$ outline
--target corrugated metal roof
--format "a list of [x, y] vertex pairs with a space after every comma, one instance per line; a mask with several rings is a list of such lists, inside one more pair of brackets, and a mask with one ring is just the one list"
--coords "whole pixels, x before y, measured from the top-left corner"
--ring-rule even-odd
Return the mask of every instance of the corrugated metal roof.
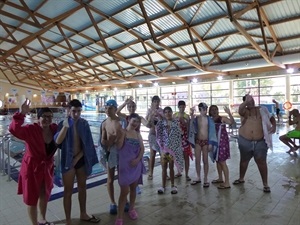
[[[207, 1], [189, 0], [146, 0], [142, 1], [130, 0], [114, 0], [70, 1], [50, 0], [40, 1], [30, 0], [22, 2], [15, 0], [6, 0], [0, 6], [1, 13], [0, 34], [0, 76], [11, 79], [14, 83], [16, 77], [28, 74], [35, 74], [35, 78], [25, 78], [24, 82], [36, 83], [38, 87], [48, 76], [47, 88], [57, 89], [64, 88], [64, 83], [53, 82], [59, 76], [63, 77], [68, 88], [75, 89], [84, 83], [80, 80], [81, 74], [86, 81], [86, 87], [95, 87], [95, 81], [101, 86], [101, 80], [119, 80], [126, 83], [129, 76], [142, 76], [146, 74], [159, 78], [165, 74], [186, 71], [187, 75], [195, 76], [195, 71], [200, 71], [213, 76], [221, 74], [228, 74], [226, 67], [231, 68], [232, 63], [259, 59], [264, 60], [266, 65], [273, 68], [286, 68], [280, 61], [276, 63], [276, 57], [283, 55], [292, 55], [299, 51], [300, 27], [300, 0], [277, 1], [265, 0], [254, 1], [250, 0], [236, 1], [212, 0]], [[198, 53], [202, 62], [198, 61]], [[196, 47], [196, 52], [193, 43]]]

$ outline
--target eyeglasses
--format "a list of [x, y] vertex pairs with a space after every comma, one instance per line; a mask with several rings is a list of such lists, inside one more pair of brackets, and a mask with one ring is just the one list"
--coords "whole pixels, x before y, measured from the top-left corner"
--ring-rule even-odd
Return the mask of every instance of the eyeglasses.
[[46, 119], [52, 119], [54, 117], [51, 115], [44, 115], [40, 116], [44, 119], [48, 118]]

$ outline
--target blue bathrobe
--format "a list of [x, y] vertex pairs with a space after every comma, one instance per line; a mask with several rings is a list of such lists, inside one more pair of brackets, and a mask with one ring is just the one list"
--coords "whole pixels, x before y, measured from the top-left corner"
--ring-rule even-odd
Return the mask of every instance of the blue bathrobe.
[[[85, 164], [84, 163], [86, 175], [89, 176], [92, 172], [92, 167], [98, 163], [98, 159], [95, 148], [90, 127], [87, 121], [83, 118], [79, 118], [77, 122], [77, 131], [80, 138], [83, 152], [84, 156]], [[73, 147], [74, 139], [73, 124], [71, 124], [67, 132], [64, 141], [58, 146], [61, 150], [61, 170], [63, 174], [72, 168], [73, 156]], [[61, 121], [58, 126], [58, 131], [55, 136], [55, 141], [59, 133], [63, 126], [63, 121]]]

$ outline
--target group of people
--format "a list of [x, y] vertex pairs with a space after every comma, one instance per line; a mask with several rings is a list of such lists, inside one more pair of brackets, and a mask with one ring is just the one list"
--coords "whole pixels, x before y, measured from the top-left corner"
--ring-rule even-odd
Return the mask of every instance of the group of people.
[[[140, 132], [141, 124], [149, 128], [148, 138], [150, 149], [148, 180], [152, 180], [153, 176], [156, 154], [160, 154], [162, 186], [158, 188], [157, 193], [162, 194], [166, 193], [167, 180], [170, 180], [171, 188], [171, 194], [177, 194], [178, 190], [174, 179], [181, 176], [184, 170], [185, 179], [192, 185], [203, 183], [203, 187], [207, 189], [210, 185], [208, 178], [209, 158], [217, 164], [218, 177], [210, 182], [218, 185], [219, 189], [230, 189], [229, 172], [226, 160], [230, 158], [230, 146], [226, 125], [234, 125], [235, 121], [229, 109], [224, 107], [227, 116], [220, 116], [218, 107], [214, 104], [209, 107], [203, 102], [198, 105], [199, 115], [195, 115], [192, 107], [189, 114], [185, 113], [186, 104], [183, 100], [178, 102], [178, 112], [174, 114], [171, 107], [160, 108], [160, 96], [153, 96], [151, 104], [145, 118], [136, 114], [136, 104], [131, 97], [118, 107], [116, 100], [110, 99], [105, 104], [105, 112], [107, 117], [100, 126], [99, 148], [101, 153], [101, 160], [107, 167], [107, 190], [111, 202], [109, 212], [117, 215], [115, 225], [123, 225], [124, 212], [128, 212], [129, 217], [135, 221], [138, 217], [138, 213], [135, 208], [136, 188], [143, 183], [142, 175], [146, 173], [146, 169], [143, 163], [144, 148], [143, 139]], [[26, 149], [21, 168], [18, 185], [18, 193], [23, 195], [24, 202], [28, 207], [28, 214], [33, 225], [50, 225], [45, 216], [48, 202], [53, 184], [53, 157], [57, 148], [61, 148], [61, 169], [64, 188], [63, 202], [67, 225], [71, 224], [71, 209], [73, 188], [75, 176], [77, 181], [79, 206], [80, 206], [80, 219], [89, 222], [98, 223], [100, 219], [86, 212], [86, 180], [92, 172], [92, 168], [98, 161], [96, 151], [88, 122], [81, 117], [82, 106], [79, 100], [74, 99], [69, 102], [66, 118], [57, 125], [52, 122], [53, 112], [48, 108], [41, 108], [37, 113], [38, 123], [23, 125], [25, 116], [29, 111], [30, 101], [26, 99], [21, 108], [21, 112], [15, 114], [9, 128], [10, 132], [16, 137], [25, 141]], [[276, 122], [264, 106], [256, 106], [252, 95], [245, 95], [238, 111], [241, 118], [238, 142], [240, 153], [240, 165], [239, 178], [234, 181], [233, 185], [242, 185], [245, 181], [245, 176], [249, 162], [253, 157], [257, 165], [262, 179], [264, 192], [271, 192], [268, 182], [267, 152], [272, 146], [272, 135], [276, 130]], [[190, 159], [195, 158], [196, 177], [192, 180], [189, 175]], [[116, 170], [118, 174], [118, 181], [120, 188], [120, 196], [116, 202], [114, 183]], [[288, 121], [292, 123], [299, 119], [299, 112], [292, 111]], [[120, 112], [126, 105], [129, 115]], [[40, 221], [38, 221], [37, 205], [39, 205], [40, 215]], [[203, 181], [201, 178], [201, 163], [203, 167]], [[291, 143], [286, 139], [282, 138], [287, 144]], [[296, 146], [290, 146], [292, 152]]]

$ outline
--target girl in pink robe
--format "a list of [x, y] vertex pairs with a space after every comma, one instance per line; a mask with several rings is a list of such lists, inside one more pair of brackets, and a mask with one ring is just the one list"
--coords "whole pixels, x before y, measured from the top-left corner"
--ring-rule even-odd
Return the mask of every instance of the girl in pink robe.
[[[41, 108], [38, 113], [38, 123], [28, 124], [23, 126], [25, 117], [29, 110], [30, 101], [26, 99], [22, 106], [21, 113], [14, 114], [12, 121], [9, 127], [9, 131], [16, 137], [25, 141], [25, 153], [22, 162], [18, 182], [18, 194], [22, 194], [24, 203], [28, 206], [28, 214], [33, 225], [54, 224], [46, 222], [46, 213], [47, 205], [53, 186], [54, 165], [54, 161], [53, 157], [57, 147], [53, 139], [53, 137], [57, 130], [57, 125], [52, 123], [53, 112], [48, 108]], [[39, 204], [41, 219], [38, 223], [37, 208], [37, 204], [39, 200]]]

